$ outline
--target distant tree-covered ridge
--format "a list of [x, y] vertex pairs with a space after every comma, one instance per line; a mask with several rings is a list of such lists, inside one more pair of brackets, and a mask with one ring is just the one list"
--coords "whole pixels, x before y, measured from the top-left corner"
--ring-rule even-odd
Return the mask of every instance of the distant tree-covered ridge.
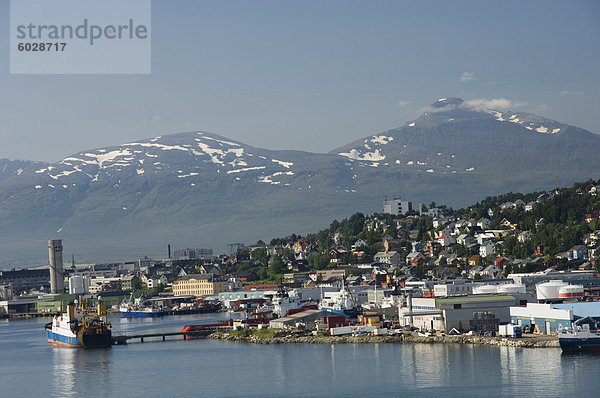
[[[457, 236], [464, 234], [473, 237], [479, 232], [504, 230], [501, 238], [495, 240], [494, 258], [502, 256], [511, 259], [521, 259], [544, 256], [550, 259], [576, 245], [583, 244], [586, 236], [600, 229], [600, 181], [589, 180], [566, 188], [557, 188], [547, 192], [511, 193], [489, 197], [466, 208], [455, 210], [443, 206], [429, 205], [441, 209], [438, 217], [422, 216], [415, 212], [400, 216], [380, 213], [365, 215], [358, 212], [340, 221], [334, 219], [327, 228], [304, 236], [297, 234], [271, 239], [268, 246], [261, 240], [252, 249], [251, 260], [231, 266], [231, 270], [251, 270], [260, 277], [275, 279], [277, 275], [295, 270], [320, 270], [332, 265], [366, 263], [372, 262], [376, 253], [383, 250], [387, 240], [388, 249], [399, 252], [405, 265], [415, 242], [432, 248], [426, 255], [431, 260], [415, 267], [416, 275], [423, 276], [436, 267], [460, 264], [468, 265], [468, 258], [478, 253], [472, 245], [452, 244], [447, 247], [440, 247], [437, 242], [443, 232], [452, 227], [452, 235]], [[486, 218], [486, 227], [481, 229], [464, 227], [478, 223]], [[448, 258], [453, 260], [454, 264], [448, 264]], [[300, 267], [294, 267], [293, 263], [300, 263]], [[533, 270], [529, 267], [522, 270]], [[435, 267], [431, 265], [435, 259]]]

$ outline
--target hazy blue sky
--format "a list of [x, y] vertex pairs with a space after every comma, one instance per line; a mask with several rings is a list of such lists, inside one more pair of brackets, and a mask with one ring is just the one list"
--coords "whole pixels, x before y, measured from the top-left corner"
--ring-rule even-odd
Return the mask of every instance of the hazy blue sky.
[[205, 130], [260, 147], [326, 152], [361, 137], [401, 125], [419, 115], [419, 110], [440, 97], [459, 96], [465, 99], [508, 99], [516, 110], [528, 111], [600, 133], [600, 1], [580, 1], [328, 1], [233, 1], [159, 0], [152, 1], [152, 75], [104, 76], [10, 75], [8, 54], [9, 36], [9, 0], [0, 0], [0, 54], [5, 54], [0, 65], [0, 157], [55, 161], [81, 150], [120, 144], [137, 139], [191, 130]]

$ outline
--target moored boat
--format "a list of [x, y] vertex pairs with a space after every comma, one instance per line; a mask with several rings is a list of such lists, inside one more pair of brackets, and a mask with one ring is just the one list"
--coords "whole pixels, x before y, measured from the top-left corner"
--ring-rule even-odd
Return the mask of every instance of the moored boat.
[[53, 346], [93, 348], [99, 348], [110, 347], [112, 344], [112, 333], [110, 327], [110, 323], [107, 321], [106, 308], [105, 304], [100, 304], [96, 307], [87, 307], [87, 300], [81, 300], [78, 302], [67, 304], [67, 311], [54, 317], [53, 320], [45, 325], [45, 329], [49, 344]]
[[120, 308], [121, 315], [126, 318], [141, 318], [156, 317], [163, 316], [169, 314], [170, 309], [160, 307], [152, 306], [135, 306], [121, 305]]
[[331, 292], [325, 293], [325, 297], [321, 301], [319, 305], [319, 309], [330, 312], [347, 316], [352, 318], [357, 316], [360, 312], [356, 307], [355, 303], [350, 291], [344, 285], [339, 292]]
[[[573, 327], [559, 330], [558, 336], [560, 346], [563, 352], [575, 352], [600, 351], [600, 332], [597, 327], [597, 326], [590, 318], [586, 317], [578, 320], [573, 323]], [[590, 327], [591, 322], [595, 328], [593, 331]]]
[[149, 300], [145, 300], [141, 297], [133, 300], [131, 296], [128, 300], [124, 300], [119, 307], [122, 316], [126, 318], [143, 318], [164, 316], [170, 313], [171, 308], [160, 305], [156, 305]]

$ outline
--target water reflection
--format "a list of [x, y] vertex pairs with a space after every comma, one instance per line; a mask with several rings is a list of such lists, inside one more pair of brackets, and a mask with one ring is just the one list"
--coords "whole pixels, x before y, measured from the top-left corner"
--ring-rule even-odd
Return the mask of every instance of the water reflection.
[[94, 349], [90, 350], [75, 348], [67, 348], [57, 347], [52, 349], [53, 360], [52, 369], [52, 383], [53, 387], [51, 395], [55, 397], [73, 397], [86, 392], [94, 391], [95, 396], [107, 396], [110, 389], [110, 363], [111, 349]]

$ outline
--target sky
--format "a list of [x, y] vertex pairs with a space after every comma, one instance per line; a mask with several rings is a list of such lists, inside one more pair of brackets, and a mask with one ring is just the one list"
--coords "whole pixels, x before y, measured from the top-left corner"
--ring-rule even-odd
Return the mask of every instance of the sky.
[[0, 157], [54, 162], [82, 150], [111, 146], [155, 136], [188, 131], [207, 131], [260, 148], [328, 152], [362, 137], [394, 128], [414, 119], [437, 98], [456, 96], [468, 100], [488, 101], [506, 109], [530, 112], [600, 133], [600, 1], [582, 1], [400, 1], [305, 0], [301, 1], [245, 1], [152, 0], [152, 52], [151, 73], [146, 75], [18, 75], [9, 73], [9, 0], [0, 2], [0, 98]]

